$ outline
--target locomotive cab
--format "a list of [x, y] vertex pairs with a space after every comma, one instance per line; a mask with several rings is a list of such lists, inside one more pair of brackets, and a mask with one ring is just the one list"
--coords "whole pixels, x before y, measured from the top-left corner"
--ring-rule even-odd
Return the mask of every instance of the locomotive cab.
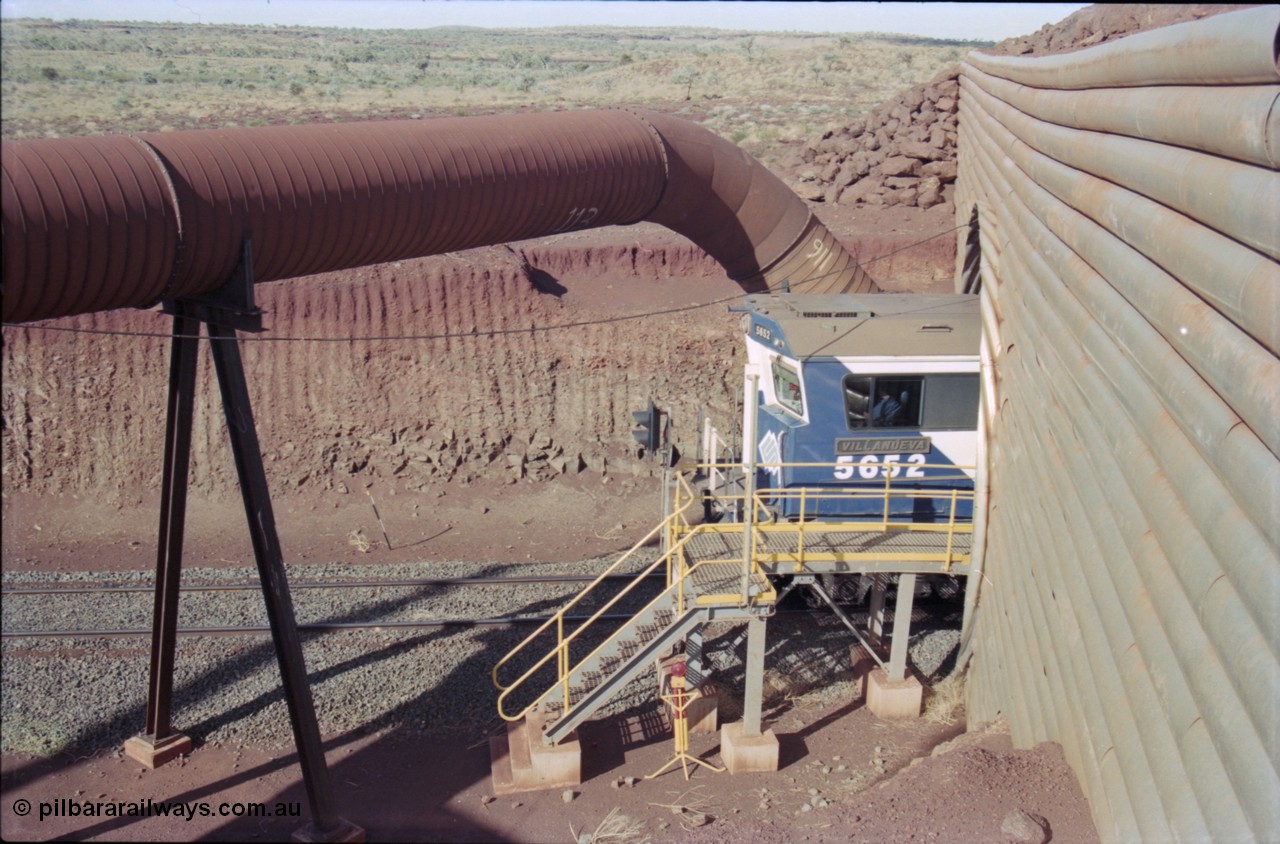
[[[979, 399], [979, 347], [981, 320], [976, 295], [879, 294], [865, 295], [761, 295], [749, 297], [742, 309], [749, 381], [756, 383], [755, 398], [744, 402], [743, 431], [751, 433], [755, 447], [755, 484], [775, 519], [793, 521], [971, 522]], [[968, 496], [948, 497], [951, 490], [968, 491]]]

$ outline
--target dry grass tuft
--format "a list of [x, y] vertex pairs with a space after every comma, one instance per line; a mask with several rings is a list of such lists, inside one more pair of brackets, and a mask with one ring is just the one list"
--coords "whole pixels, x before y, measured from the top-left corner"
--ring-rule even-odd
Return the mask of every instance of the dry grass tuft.
[[619, 813], [618, 808], [614, 807], [592, 833], [578, 833], [570, 824], [570, 830], [574, 844], [637, 844], [645, 839], [644, 824]]
[[687, 832], [711, 822], [715, 818], [711, 811], [715, 808], [710, 798], [703, 794], [697, 793], [702, 786], [695, 786], [677, 796], [671, 804], [653, 803], [648, 804], [667, 809], [679, 817], [681, 825]]
[[347, 538], [350, 545], [362, 553], [369, 553], [372, 547], [372, 544], [362, 530], [358, 528], [349, 533]]
[[926, 689], [923, 716], [928, 723], [951, 725], [964, 716], [966, 675], [952, 676]]

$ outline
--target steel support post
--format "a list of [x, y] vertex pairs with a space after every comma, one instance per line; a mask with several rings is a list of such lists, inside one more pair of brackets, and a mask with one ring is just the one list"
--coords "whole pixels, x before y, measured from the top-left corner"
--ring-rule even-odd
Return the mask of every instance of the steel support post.
[[240, 265], [222, 288], [211, 296], [166, 301], [163, 308], [174, 317], [167, 420], [146, 734], [132, 738], [125, 745], [126, 753], [153, 768], [190, 747], [190, 739], [170, 732], [170, 708], [187, 493], [200, 324], [205, 324], [216, 370], [233, 453], [306, 792], [313, 822], [293, 834], [296, 841], [364, 841], [364, 830], [337, 816], [276, 528], [236, 332], [237, 328], [261, 331], [261, 312], [253, 302], [252, 249], [246, 240]]
[[748, 633], [743, 712], [743, 735], [752, 737], [762, 735], [762, 698], [765, 661], [767, 618], [753, 615], [747, 623]]
[[754, 503], [756, 475], [756, 439], [758, 435], [758, 417], [755, 411], [758, 386], [758, 376], [748, 370], [745, 381], [744, 396], [744, 406], [753, 408], [752, 412], [746, 415], [744, 422], [744, 445], [743, 458], [744, 464], [743, 541], [742, 567], [740, 589], [742, 605], [746, 606], [750, 601], [749, 588], [753, 559], [753, 539], [755, 527], [755, 512]]
[[306, 791], [316, 831], [307, 833], [309, 840], [317, 840], [349, 826], [337, 816], [288, 583], [286, 576], [240, 351], [234, 328], [209, 322], [208, 333], [254, 552]]
[[891, 682], [903, 681], [905, 677], [915, 588], [917, 574], [900, 574], [894, 615], [888, 676]]
[[148, 693], [144, 733], [126, 742], [125, 751], [152, 769], [189, 750], [192, 742], [185, 735], [171, 733], [171, 703], [188, 483], [200, 323], [187, 309], [180, 306], [173, 314], [173, 322], [158, 540]]
[[868, 628], [869, 638], [878, 645], [882, 642], [884, 633], [886, 586], [886, 575], [877, 573], [872, 575], [873, 582], [870, 598], [868, 620]]

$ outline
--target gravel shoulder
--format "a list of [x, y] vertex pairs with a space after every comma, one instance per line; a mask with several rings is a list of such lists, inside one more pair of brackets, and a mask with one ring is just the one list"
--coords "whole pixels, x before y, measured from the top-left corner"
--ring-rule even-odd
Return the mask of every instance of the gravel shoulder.
[[[774, 617], [770, 624], [765, 718], [781, 737], [782, 769], [778, 774], [737, 776], [699, 771], [688, 784], [675, 771], [653, 781], [642, 779], [670, 757], [671, 747], [647, 677], [632, 684], [601, 718], [583, 729], [585, 782], [566, 799], [561, 792], [492, 798], [485, 739], [500, 730], [488, 677], [492, 664], [527, 632], [516, 628], [377, 629], [303, 636], [317, 711], [342, 812], [379, 840], [534, 841], [570, 840], [568, 828], [594, 830], [615, 808], [655, 841], [682, 839], [696, 818], [710, 830], [729, 830], [735, 820], [804, 815], [804, 820], [827, 823], [849, 798], [889, 777], [964, 728], [954, 717], [880, 723], [857, 700], [847, 633], [829, 614], [808, 611]], [[12, 813], [15, 800], [134, 801], [138, 799], [303, 802], [271, 645], [267, 636], [184, 637], [178, 644], [174, 723], [197, 742], [193, 755], [152, 773], [123, 756], [118, 746], [143, 723], [147, 667], [147, 639], [5, 639], [3, 643], [3, 791], [0, 824], [6, 841], [58, 838], [122, 840], [285, 838], [300, 825], [296, 819], [155, 819], [23, 818]], [[425, 596], [426, 587], [370, 595], [367, 590], [298, 590], [299, 618], [409, 618], [416, 614], [541, 612], [562, 602], [566, 586], [529, 585], [498, 591], [476, 588], [445, 596]], [[6, 601], [5, 629], [74, 623], [89, 614], [104, 628], [145, 623], [150, 614], [147, 593], [83, 598], [99, 605], [91, 609], [61, 596]], [[500, 563], [437, 562], [380, 566], [312, 565], [292, 572], [294, 579], [456, 577], [511, 574], [522, 567]], [[718, 670], [722, 720], [738, 719], [745, 643], [740, 625], [721, 624], [707, 630], [707, 654]], [[957, 640], [958, 612], [931, 624], [917, 623], [911, 648], [914, 667], [935, 680], [949, 671]], [[193, 617], [255, 623], [261, 610], [257, 593], [212, 592], [183, 595]], [[148, 575], [113, 572], [15, 572], [4, 575], [5, 588], [51, 584], [146, 583]], [[190, 583], [239, 582], [244, 572], [198, 567], [188, 572]], [[693, 736], [693, 751], [718, 763], [718, 733]], [[556, 574], [600, 571], [607, 558], [554, 567]]]

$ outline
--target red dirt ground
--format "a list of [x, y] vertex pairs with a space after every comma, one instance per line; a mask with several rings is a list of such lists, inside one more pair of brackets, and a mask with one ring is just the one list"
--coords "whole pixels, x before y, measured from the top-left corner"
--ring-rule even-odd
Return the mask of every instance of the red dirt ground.
[[[629, 446], [629, 413], [653, 397], [674, 412], [677, 442], [689, 452], [699, 405], [726, 424], [731, 417], [740, 352], [723, 302], [654, 319], [623, 319], [647, 311], [700, 306], [735, 296], [737, 288], [685, 242], [650, 227], [632, 227], [386, 265], [260, 288], [275, 336], [454, 335], [394, 344], [371, 342], [261, 344], [245, 350], [284, 547], [290, 561], [378, 563], [421, 559], [527, 561], [586, 558], [625, 546], [655, 521], [654, 477]], [[560, 791], [490, 799], [487, 749], [481, 745], [392, 734], [325, 737], [340, 813], [365, 828], [370, 840], [569, 842], [596, 829], [612, 809], [643, 824], [643, 836], [654, 841], [1015, 841], [1000, 825], [1013, 809], [1043, 817], [1054, 842], [1097, 841], [1083, 796], [1057, 745], [1015, 750], [999, 727], [971, 732], [929, 754], [961, 729], [923, 721], [879, 722], [858, 702], [820, 693], [790, 700], [765, 715], [781, 739], [781, 771], [738, 776], [697, 771], [688, 784], [675, 772], [630, 788], [613, 783], [657, 769], [671, 754], [666, 736], [624, 741], [620, 724], [601, 722], [584, 729], [585, 781], [566, 804]], [[165, 340], [107, 338], [4, 329], [3, 562], [5, 570], [150, 570], [153, 559], [166, 363]], [[300, 820], [36, 818], [42, 800], [303, 801], [293, 756], [255, 748], [206, 747], [153, 773], [112, 754], [79, 759], [5, 754], [1, 764], [0, 836], [7, 840], [280, 840], [302, 825]], [[950, 207], [817, 209], [888, 290], [946, 291], [953, 273], [955, 238]], [[247, 566], [251, 560], [207, 364], [201, 368], [187, 565]], [[1001, 46], [1012, 53], [1051, 52], [1233, 7], [1092, 6], [1057, 27]], [[117, 312], [63, 322], [82, 327], [163, 332], [163, 319], [144, 312]], [[379, 537], [365, 489], [376, 496], [395, 550], [376, 544], [363, 554], [346, 540], [352, 530]], [[585, 322], [570, 333], [465, 336], [492, 327], [518, 329]], [[718, 737], [694, 735], [692, 750], [715, 762]], [[671, 812], [679, 804], [705, 813], [706, 826], [688, 829], [699, 816]], [[802, 811], [818, 795], [831, 805]]]
[[[697, 769], [687, 783], [677, 768], [652, 781], [643, 779], [671, 757], [670, 735], [628, 739], [617, 723], [595, 722], [583, 730], [584, 782], [566, 804], [562, 789], [492, 798], [487, 749], [459, 741], [390, 735], [329, 737], [325, 748], [341, 816], [364, 827], [370, 841], [576, 841], [569, 830], [593, 832], [612, 810], [643, 825], [643, 837], [634, 841], [1000, 841], [1002, 819], [1017, 809], [1046, 818], [1054, 841], [1087, 844], [1098, 841], [1083, 797], [1056, 744], [1015, 751], [1002, 727], [962, 735], [935, 755], [929, 752], [962, 729], [916, 721], [880, 722], [858, 703], [801, 698], [765, 715], [779, 735], [781, 766], [777, 773], [733, 775]], [[188, 758], [152, 772], [126, 758], [104, 756], [75, 760], [5, 756], [3, 823], [4, 840], [285, 840], [302, 825], [298, 817], [261, 819], [53, 817], [38, 821], [39, 804], [63, 798], [80, 802], [151, 801], [230, 803], [294, 804], [307, 816], [305, 798], [293, 754], [270, 754], [254, 748], [200, 747]], [[692, 735], [691, 750], [712, 763], [719, 763], [717, 735]], [[25, 798], [34, 808], [28, 817], [15, 816], [14, 805]], [[816, 793], [832, 805], [804, 812]], [[704, 827], [693, 834], [698, 818], [691, 811], [707, 814]], [[873, 762], [877, 755], [887, 760], [882, 774]], [[866, 790], [854, 791], [851, 778]]]
[[[247, 355], [264, 404], [288, 399], [259, 416], [283, 544], [289, 561], [366, 563], [463, 559], [534, 562], [587, 558], [626, 547], [655, 523], [659, 509], [652, 469], [629, 452], [629, 412], [648, 396], [719, 395], [728, 413], [737, 354], [732, 319], [722, 304], [686, 314], [588, 328], [549, 350], [563, 371], [549, 386], [528, 375], [524, 389], [488, 394], [479, 413], [465, 350], [437, 355], [414, 372], [421, 395], [455, 410], [451, 437], [467, 459], [454, 468], [438, 457], [419, 476], [393, 470], [402, 455], [381, 430], [412, 431], [433, 409], [389, 407], [385, 397], [414, 363], [396, 350], [394, 366], [374, 355], [291, 344]], [[623, 742], [619, 724], [604, 721], [584, 730], [586, 781], [567, 805], [559, 791], [491, 800], [486, 747], [396, 734], [325, 737], [341, 812], [377, 840], [570, 841], [570, 829], [592, 831], [612, 809], [643, 825], [651, 841], [683, 839], [691, 816], [673, 814], [669, 805], [684, 804], [709, 815], [703, 840], [918, 840], [992, 840], [1005, 814], [1016, 807], [1048, 818], [1056, 841], [1096, 841], [1085, 803], [1056, 745], [1014, 752], [1004, 734], [983, 735], [974, 747], [930, 759], [929, 750], [961, 729], [923, 722], [879, 722], [857, 702], [820, 694], [794, 700], [766, 715], [782, 742], [782, 771], [740, 777], [699, 771], [688, 784], [677, 772], [630, 788], [612, 783], [658, 769], [672, 751], [665, 734]], [[6, 380], [20, 377], [48, 399], [22, 397], [36, 437], [49, 436], [24, 477], [5, 474], [3, 562], [8, 570], [149, 570], [153, 564], [158, 416], [166, 363], [161, 340], [126, 345], [126, 360], [105, 358], [83, 335], [38, 337], [6, 330]], [[475, 322], [515, 326], [532, 311], [536, 323], [585, 322], [734, 297], [738, 291], [705, 258], [662, 231], [639, 226], [513, 245], [557, 293], [541, 293], [514, 252], [502, 247], [330, 276], [267, 290], [277, 331], [314, 335], [429, 333]], [[303, 801], [299, 773], [290, 755], [253, 748], [199, 747], [189, 759], [152, 772], [112, 755], [78, 759], [4, 755], [1, 822], [4, 839], [271, 840], [286, 837], [302, 823], [296, 818], [267, 820], [56, 818], [40, 821], [14, 814], [15, 801], [86, 800]], [[938, 209], [882, 209], [876, 214], [824, 208], [826, 221], [863, 256], [891, 255], [871, 265], [889, 289], [946, 291], [954, 260], [953, 221]], [[217, 423], [200, 431], [187, 548], [187, 566], [251, 566], [252, 556]], [[489, 347], [487, 359], [524, 374], [545, 366], [539, 341], [515, 337]], [[576, 470], [538, 475], [546, 455], [579, 439], [597, 443]], [[316, 462], [317, 417], [344, 418], [336, 460]], [[162, 325], [152, 313], [124, 312], [88, 318], [93, 325], [154, 330]], [[382, 297], [386, 323], [361, 317], [361, 290]], [[900, 775], [926, 782], [898, 796], [892, 774], [920, 756], [924, 760]], [[693, 750], [715, 761], [719, 737], [695, 736]], [[374, 495], [394, 549], [384, 545], [365, 488]], [[302, 370], [335, 386], [324, 392], [299, 384]], [[198, 415], [215, 411], [208, 372], [201, 372], [206, 391]], [[801, 813], [812, 788], [831, 806]], [[515, 448], [525, 452], [524, 468], [516, 472], [503, 458]], [[347, 540], [356, 529], [375, 542], [363, 553]], [[476, 466], [475, 450], [497, 447], [493, 460]], [[451, 283], [449, 309], [429, 298]], [[113, 427], [109, 449], [94, 443], [103, 426]], [[523, 421], [542, 412], [539, 435]], [[961, 784], [964, 794], [943, 797], [948, 783]], [[547, 403], [568, 405], [563, 414], [545, 414]], [[129, 390], [116, 380], [117, 367], [129, 372]], [[508, 427], [491, 424], [495, 404]], [[94, 404], [109, 394], [110, 414]], [[618, 381], [639, 387], [615, 393]], [[879, 746], [884, 771], [872, 765]], [[875, 781], [884, 788], [853, 791]]]

